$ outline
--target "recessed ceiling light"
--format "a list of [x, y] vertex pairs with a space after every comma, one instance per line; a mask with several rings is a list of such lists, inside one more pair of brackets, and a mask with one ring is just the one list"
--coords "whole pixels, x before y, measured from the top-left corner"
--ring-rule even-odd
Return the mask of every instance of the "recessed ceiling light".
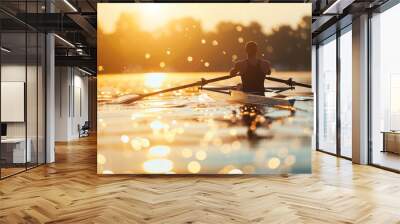
[[78, 11], [68, 0], [64, 0], [64, 3], [68, 5], [74, 12], [78, 12]]
[[89, 75], [89, 76], [93, 75], [93, 74], [85, 70], [78, 67], [78, 70], [84, 73], [85, 74]]
[[68, 41], [62, 37], [56, 34], [53, 35], [63, 42], [73, 48], [75, 48], [75, 45]]
[[1, 51], [8, 53], [9, 53], [11, 52], [12, 51], [4, 47], [1, 47]]

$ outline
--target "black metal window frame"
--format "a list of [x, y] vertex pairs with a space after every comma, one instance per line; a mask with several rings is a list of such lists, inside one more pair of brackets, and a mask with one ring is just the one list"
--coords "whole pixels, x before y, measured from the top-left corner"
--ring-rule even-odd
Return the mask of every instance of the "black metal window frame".
[[[47, 95], [47, 33], [42, 32], [27, 24], [17, 18], [15, 18], [17, 22], [23, 23], [24, 29], [21, 33], [25, 34], [25, 71], [24, 104], [25, 136], [25, 167], [23, 170], [10, 174], [6, 176], [3, 176], [2, 171], [3, 168], [0, 165], [0, 180], [8, 178], [27, 171], [31, 169], [36, 168], [47, 163]], [[32, 33], [36, 33], [36, 102], [36, 147], [36, 161], [34, 165], [28, 166], [27, 157], [27, 149], [28, 145], [27, 141], [28, 137], [27, 125], [28, 121], [27, 110], [27, 96], [28, 54], [28, 33]], [[42, 50], [42, 60], [44, 60], [42, 72], [42, 81], [44, 85], [43, 88], [44, 89], [42, 103], [43, 110], [44, 116], [42, 117], [43, 127], [43, 147], [42, 151], [44, 154], [42, 163], [39, 162], [39, 94], [39, 81], [38, 83], [39, 71], [38, 67], [39, 65], [39, 34], [43, 34], [43, 42], [42, 42], [44, 50]], [[27, 2], [36, 2], [37, 12], [39, 5], [39, 0], [22, 1], [25, 5], [25, 12], [27, 12]], [[4, 32], [0, 29], [0, 46], [2, 46], [2, 41], [1, 37]], [[7, 13], [8, 15], [12, 15], [3, 10], [0, 4], [0, 9], [3, 13]], [[2, 57], [0, 53], [0, 69], [2, 66]], [[2, 148], [0, 143], [0, 159], [1, 157], [1, 148]], [[0, 70], [0, 83], [1, 81], [1, 68]], [[1, 120], [1, 114], [0, 117], [0, 123], [2, 123]], [[0, 106], [0, 112], [1, 110], [1, 104]], [[1, 28], [1, 22], [0, 27]]]
[[367, 127], [368, 131], [368, 139], [367, 137], [368, 145], [368, 153], [367, 160], [369, 165], [382, 169], [400, 174], [400, 170], [377, 164], [373, 162], [373, 142], [372, 137], [373, 133], [372, 126], [372, 95], [373, 91], [372, 84], [372, 53], [373, 55], [372, 46], [372, 24], [373, 14], [378, 13], [383, 13], [388, 10], [397, 5], [400, 4], [400, 0], [389, 0], [384, 4], [372, 10], [368, 11], [368, 30], [367, 34], [368, 42], [368, 51], [367, 55], [368, 65], [367, 73], [368, 91], [367, 89], [368, 95], [368, 103], [367, 107], [368, 107], [367, 115], [368, 123]]
[[[340, 54], [340, 37], [346, 33], [351, 32], [352, 28], [352, 24], [347, 21], [348, 25], [347, 23], [343, 28], [336, 24], [336, 32], [319, 41], [316, 45], [316, 51], [315, 49], [316, 59], [316, 72], [315, 70], [316, 78], [316, 91], [315, 95], [316, 105], [316, 133], [316, 151], [322, 152], [331, 155], [335, 156], [349, 160], [352, 160], [352, 158], [342, 155], [341, 150], [341, 130], [340, 107], [341, 100], [340, 93], [340, 80], [341, 74], [340, 59], [341, 61]], [[327, 43], [331, 41], [336, 41], [336, 102], [336, 153], [329, 152], [319, 147], [319, 113], [320, 109], [319, 102], [319, 94], [320, 90], [319, 83], [319, 48], [322, 43]], [[348, 20], [350, 17], [344, 19]]]
[[[368, 122], [367, 126], [368, 130], [368, 135], [367, 139], [368, 145], [368, 157], [367, 164], [375, 167], [393, 172], [400, 173], [400, 170], [395, 169], [373, 163], [373, 153], [372, 130], [372, 87], [371, 83], [372, 75], [372, 62], [371, 60], [373, 52], [372, 51], [372, 31], [371, 22], [374, 13], [382, 13], [391, 8], [399, 4], [400, 4], [400, 0], [389, 0], [382, 5], [376, 8], [367, 11], [368, 15], [368, 27], [367, 36], [368, 46], [367, 64], [368, 68], [367, 71], [368, 93], [367, 98], [368, 106], [367, 104], [368, 110], [367, 112]], [[340, 91], [340, 69], [340, 36], [347, 32], [351, 23], [342, 28], [336, 27], [336, 33], [327, 36], [325, 35], [323, 39], [319, 40], [316, 45], [316, 73], [316, 91], [315, 95], [316, 105], [316, 150], [321, 152], [345, 159], [352, 160], [352, 159], [341, 154], [340, 142], [341, 140], [339, 135], [341, 130], [340, 123], [340, 113], [337, 112], [340, 111], [340, 94], [338, 91], [336, 95], [337, 99], [336, 103], [337, 105], [336, 111], [337, 111], [336, 117], [337, 127], [336, 133], [337, 135], [336, 146], [337, 146], [336, 153], [331, 153], [319, 148], [319, 126], [318, 117], [320, 108], [319, 107], [318, 97], [319, 91], [319, 81], [318, 79], [319, 75], [318, 50], [320, 43], [326, 41], [334, 35], [336, 35], [335, 41], [338, 49], [336, 53], [337, 55], [337, 68], [339, 68], [336, 72], [339, 77], [336, 81], [337, 89]]]

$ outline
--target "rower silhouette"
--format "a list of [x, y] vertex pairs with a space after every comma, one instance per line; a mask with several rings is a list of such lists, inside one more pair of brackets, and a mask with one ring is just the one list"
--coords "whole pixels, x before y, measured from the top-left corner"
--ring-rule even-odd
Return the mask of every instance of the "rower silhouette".
[[237, 61], [232, 69], [231, 68], [230, 74], [233, 76], [240, 75], [242, 83], [241, 90], [247, 93], [265, 96], [264, 95], [265, 90], [264, 85], [265, 76], [271, 74], [271, 68], [270, 63], [266, 60], [257, 57], [258, 47], [257, 42], [251, 41], [246, 43], [245, 47], [247, 54], [247, 59]]

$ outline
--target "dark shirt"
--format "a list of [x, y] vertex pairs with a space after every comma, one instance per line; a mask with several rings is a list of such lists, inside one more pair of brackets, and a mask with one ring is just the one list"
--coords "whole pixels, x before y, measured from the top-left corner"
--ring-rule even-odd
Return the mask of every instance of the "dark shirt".
[[261, 59], [255, 59], [251, 60], [247, 59], [236, 62], [234, 67], [231, 71], [231, 75], [240, 75], [242, 83], [242, 89], [244, 92], [251, 93], [259, 95], [264, 95], [265, 90], [264, 89], [264, 85], [265, 75], [270, 75], [271, 71], [270, 63], [268, 61]]

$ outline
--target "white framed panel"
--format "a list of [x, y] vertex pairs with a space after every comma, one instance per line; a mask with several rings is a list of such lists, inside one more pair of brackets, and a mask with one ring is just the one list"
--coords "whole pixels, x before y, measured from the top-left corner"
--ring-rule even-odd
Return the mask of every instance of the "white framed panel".
[[1, 122], [24, 122], [24, 112], [25, 92], [25, 82], [1, 82]]

